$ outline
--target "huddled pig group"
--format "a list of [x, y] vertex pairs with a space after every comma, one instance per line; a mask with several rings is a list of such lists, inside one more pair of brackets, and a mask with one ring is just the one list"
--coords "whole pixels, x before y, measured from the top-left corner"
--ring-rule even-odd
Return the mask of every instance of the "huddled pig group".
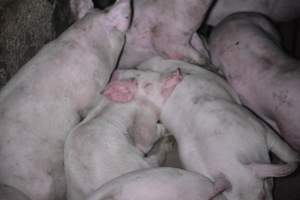
[[[273, 178], [291, 175], [298, 167], [300, 148], [300, 62], [285, 53], [281, 45], [281, 38], [270, 19], [280, 21], [298, 17], [300, 6], [298, 1], [268, 0], [225, 0], [118, 0], [112, 5], [103, 9], [94, 8], [97, 2], [90, 0], [70, 0], [70, 7], [76, 22], [56, 39], [43, 47], [7, 84], [0, 92], [0, 200], [201, 200], [272, 200]], [[215, 26], [208, 38], [198, 35], [197, 31], [204, 22]], [[169, 155], [177, 148], [181, 169], [166, 163]], [[270, 151], [276, 158], [275, 162], [270, 155]]]

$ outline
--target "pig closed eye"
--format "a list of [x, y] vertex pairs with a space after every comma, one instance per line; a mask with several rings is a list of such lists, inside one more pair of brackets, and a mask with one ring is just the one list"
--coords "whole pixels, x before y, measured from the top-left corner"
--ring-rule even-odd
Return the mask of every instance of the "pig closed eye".
[[145, 83], [143, 86], [144, 89], [148, 90], [152, 88], [152, 84], [150, 83]]

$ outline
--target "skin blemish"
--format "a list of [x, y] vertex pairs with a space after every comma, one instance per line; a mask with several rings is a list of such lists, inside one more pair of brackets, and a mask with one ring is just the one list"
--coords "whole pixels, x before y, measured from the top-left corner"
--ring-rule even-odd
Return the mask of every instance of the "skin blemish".
[[289, 103], [288, 97], [289, 92], [288, 90], [284, 90], [286, 91], [274, 92], [272, 95], [274, 100], [277, 104], [275, 109], [278, 110], [281, 106], [286, 105], [286, 106], [290, 106], [290, 101]]

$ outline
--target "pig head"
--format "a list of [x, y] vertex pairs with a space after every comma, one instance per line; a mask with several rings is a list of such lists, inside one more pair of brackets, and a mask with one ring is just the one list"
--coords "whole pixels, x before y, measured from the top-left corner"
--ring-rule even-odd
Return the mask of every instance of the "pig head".
[[[137, 127], [134, 127], [132, 132], [135, 145], [146, 154], [151, 149], [152, 145], [164, 131], [159, 131], [160, 133], [153, 135], [154, 129], [162, 130], [162, 127], [157, 127], [156, 122], [159, 120], [160, 110], [164, 103], [178, 84], [183, 78], [179, 69], [177, 71], [167, 74], [161, 74], [149, 71], [131, 70], [117, 70], [113, 75], [111, 81], [106, 88], [103, 94], [109, 99], [115, 102], [122, 103], [127, 103], [133, 101], [137, 101], [142, 108], [147, 110], [149, 114], [145, 116], [145, 111], [136, 117]], [[150, 121], [155, 122], [155, 127], [150, 122]]]

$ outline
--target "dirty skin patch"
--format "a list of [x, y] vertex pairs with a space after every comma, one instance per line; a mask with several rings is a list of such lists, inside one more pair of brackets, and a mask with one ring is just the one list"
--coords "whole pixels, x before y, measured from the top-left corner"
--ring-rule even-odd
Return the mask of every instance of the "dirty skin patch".
[[272, 97], [277, 104], [276, 103], [275, 110], [278, 111], [282, 106], [286, 106], [290, 107], [291, 105], [291, 103], [288, 98], [289, 96], [289, 90], [285, 90], [283, 91], [277, 92], [273, 92], [272, 95]]

